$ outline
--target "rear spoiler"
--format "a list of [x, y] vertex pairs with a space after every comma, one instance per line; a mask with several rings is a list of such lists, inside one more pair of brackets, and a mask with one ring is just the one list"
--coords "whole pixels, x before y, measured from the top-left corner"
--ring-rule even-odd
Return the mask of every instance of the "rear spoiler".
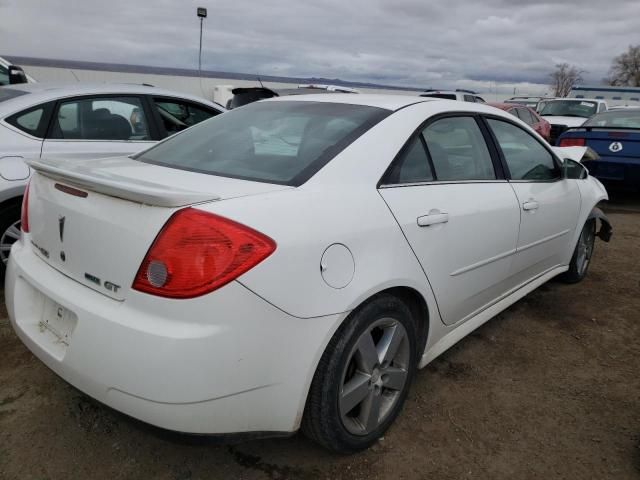
[[[63, 182], [67, 184], [110, 196], [143, 204], [162, 207], [178, 207], [218, 200], [219, 196], [211, 194], [174, 188], [168, 189], [166, 185], [146, 181], [142, 179], [134, 178], [90, 168], [89, 164], [85, 164], [76, 161], [72, 163], [65, 160], [25, 159], [26, 163], [40, 174], [49, 178]], [[117, 159], [122, 161], [122, 157]]]
[[570, 131], [587, 131], [587, 132], [595, 130], [628, 131], [636, 131], [640, 130], [636, 127], [617, 127], [595, 126], [578, 126], [576, 127], [572, 127], [567, 129], [562, 132], [564, 133]]

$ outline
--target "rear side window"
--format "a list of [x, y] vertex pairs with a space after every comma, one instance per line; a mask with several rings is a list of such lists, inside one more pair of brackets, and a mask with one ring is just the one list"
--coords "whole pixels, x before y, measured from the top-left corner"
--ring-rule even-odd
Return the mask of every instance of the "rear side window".
[[496, 178], [491, 156], [481, 131], [475, 119], [471, 117], [447, 117], [435, 121], [422, 131], [435, 172], [436, 180], [441, 181], [488, 180]]
[[31, 108], [15, 114], [5, 119], [6, 122], [28, 134], [40, 138], [44, 137], [47, 125], [48, 118], [50, 117], [51, 104], [40, 105], [40, 106]]
[[389, 110], [369, 106], [303, 101], [278, 101], [274, 102], [258, 102], [233, 110], [187, 130], [134, 157], [145, 162], [202, 173], [265, 182], [297, 186], [303, 183], [363, 133], [390, 114]]
[[395, 164], [385, 178], [383, 183], [390, 184], [397, 184], [427, 182], [435, 180], [434, 178], [424, 146], [421, 134], [412, 140], [404, 149]]
[[70, 100], [61, 103], [54, 117], [50, 138], [76, 140], [150, 140], [148, 124], [140, 98], [136, 97], [93, 97], [87, 98]]
[[517, 180], [547, 181], [556, 179], [560, 177], [560, 170], [557, 166], [550, 152], [530, 134], [519, 127], [503, 121], [492, 119], [487, 120], [494, 133], [507, 165], [512, 179]]
[[464, 95], [464, 101], [468, 102], [472, 102], [475, 103], [475, 97], [471, 95]]
[[532, 115], [529, 111], [528, 109], [523, 108], [519, 108], [518, 111], [518, 115], [523, 121], [529, 125], [534, 125], [537, 121]]
[[155, 98], [154, 103], [159, 113], [166, 132], [170, 135], [208, 119], [220, 113], [213, 109], [208, 109], [194, 104], [190, 102], [174, 99], [163, 99]]

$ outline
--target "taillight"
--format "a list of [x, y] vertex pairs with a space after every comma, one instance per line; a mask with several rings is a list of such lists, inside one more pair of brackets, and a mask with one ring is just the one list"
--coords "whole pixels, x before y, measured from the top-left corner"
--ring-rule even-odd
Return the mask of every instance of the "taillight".
[[22, 203], [21, 212], [21, 230], [26, 233], [29, 233], [29, 218], [28, 214], [29, 200], [29, 193], [30, 181], [25, 190]]
[[560, 141], [559, 146], [562, 147], [583, 146], [585, 146], [585, 139], [583, 138], [573, 138], [567, 137], [569, 138], [562, 138]]
[[214, 214], [191, 208], [186, 208], [173, 214], [163, 227], [151, 246], [137, 273], [132, 288], [139, 291], [168, 298], [193, 298], [210, 292], [230, 282], [262, 261], [275, 250], [276, 244], [272, 239], [246, 226]]

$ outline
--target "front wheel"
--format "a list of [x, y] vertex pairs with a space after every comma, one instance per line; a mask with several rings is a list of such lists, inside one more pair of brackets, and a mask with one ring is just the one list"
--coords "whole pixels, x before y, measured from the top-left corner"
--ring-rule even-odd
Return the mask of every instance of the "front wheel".
[[409, 308], [395, 296], [383, 294], [375, 298], [353, 314], [334, 335], [320, 360], [309, 392], [302, 425], [303, 432], [324, 447], [339, 453], [350, 453], [367, 448], [380, 438], [399, 413], [406, 398], [416, 367], [416, 330]]
[[585, 224], [582, 230], [569, 265], [569, 270], [560, 277], [565, 283], [577, 283], [583, 280], [587, 273], [588, 268], [593, 254], [596, 234], [596, 224], [594, 219], [589, 219]]

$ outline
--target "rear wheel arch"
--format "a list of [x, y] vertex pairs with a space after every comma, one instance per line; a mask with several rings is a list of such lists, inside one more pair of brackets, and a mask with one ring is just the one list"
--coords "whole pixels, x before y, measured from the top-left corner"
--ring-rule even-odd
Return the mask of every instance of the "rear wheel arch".
[[[299, 426], [307, 436], [329, 449], [341, 453], [355, 452], [365, 448], [377, 440], [391, 424], [399, 413], [406, 398], [423, 350], [422, 342], [428, 328], [428, 320], [425, 316], [426, 301], [418, 291], [408, 287], [391, 287], [373, 294], [364, 300], [338, 323], [315, 368], [301, 413]], [[392, 369], [394, 377], [402, 367], [403, 361], [398, 364], [379, 360], [366, 362], [372, 358], [367, 355], [356, 357], [352, 349], [360, 343], [359, 335], [375, 335], [367, 328], [378, 328], [389, 321], [402, 327], [405, 337], [405, 354], [410, 357], [405, 358], [406, 378], [403, 384], [388, 383]], [[367, 421], [365, 430], [360, 433], [352, 431], [344, 421], [346, 416], [360, 421], [363, 414], [365, 418], [371, 418], [366, 410], [351, 410], [366, 408], [367, 402], [355, 404], [343, 411], [343, 398], [356, 391], [346, 394], [341, 390], [345, 381], [351, 385], [356, 377], [345, 380], [345, 376], [357, 357], [361, 359], [371, 370], [365, 368], [356, 376], [369, 377], [368, 389], [364, 383], [356, 388], [359, 392], [364, 384], [368, 396], [379, 397], [389, 392], [384, 389], [398, 390], [397, 397], [389, 410], [372, 425]], [[358, 421], [353, 424], [363, 426]]]
[[8, 206], [21, 205], [23, 200], [23, 196], [21, 195], [22, 196], [13, 197], [0, 202], [0, 209], [3, 209]]
[[399, 286], [386, 289], [367, 299], [362, 305], [366, 303], [376, 296], [383, 294], [389, 294], [401, 300], [410, 309], [416, 328], [417, 336], [416, 341], [418, 348], [417, 356], [418, 361], [424, 352], [430, 330], [429, 328], [430, 318], [428, 306], [426, 301], [422, 294], [413, 288], [404, 286]]

